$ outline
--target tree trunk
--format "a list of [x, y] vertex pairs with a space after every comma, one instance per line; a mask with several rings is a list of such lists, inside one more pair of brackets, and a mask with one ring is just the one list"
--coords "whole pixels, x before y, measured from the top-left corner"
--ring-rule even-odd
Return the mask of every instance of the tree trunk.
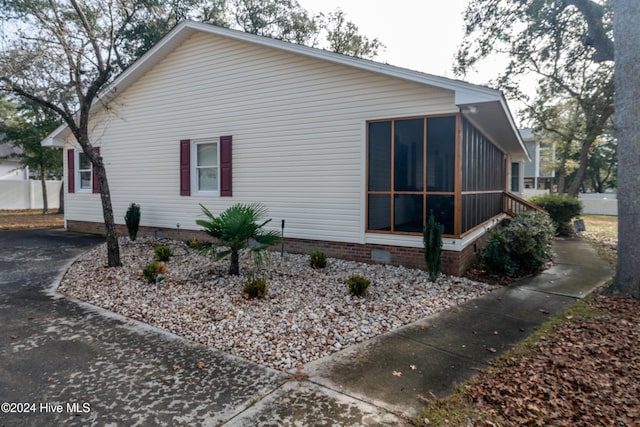
[[229, 270], [229, 274], [232, 275], [239, 275], [239, 255], [238, 251], [234, 250], [232, 250], [231, 255], [231, 261]]
[[42, 190], [43, 208], [42, 214], [45, 215], [48, 213], [48, 201], [46, 185], [45, 172], [47, 172], [43, 170], [42, 172], [41, 170], [41, 186]]
[[618, 144], [618, 242], [616, 276], [609, 292], [640, 298], [640, 246], [638, 239], [640, 232], [640, 120], [640, 75], [637, 71], [637, 66], [640, 62], [640, 3], [636, 0], [614, 0], [615, 79], [615, 127]]
[[567, 194], [573, 197], [578, 197], [578, 194], [581, 187], [585, 178], [588, 165], [589, 161], [589, 151], [596, 137], [583, 141], [581, 149], [579, 163], [579, 167], [573, 180], [567, 192]]
[[108, 267], [117, 267], [121, 266], [118, 238], [114, 220], [113, 211], [106, 172], [101, 156], [97, 156], [96, 162], [93, 165], [99, 183], [103, 214], [106, 233]]

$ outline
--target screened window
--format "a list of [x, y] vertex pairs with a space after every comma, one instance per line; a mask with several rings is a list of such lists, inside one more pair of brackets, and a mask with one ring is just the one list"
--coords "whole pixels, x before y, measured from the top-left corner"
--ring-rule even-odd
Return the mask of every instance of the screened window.
[[219, 192], [219, 163], [218, 140], [193, 140], [194, 148], [193, 152], [195, 153], [194, 160], [194, 188], [196, 193], [204, 193], [211, 194]]
[[502, 199], [505, 188], [505, 155], [474, 126], [467, 120], [463, 118], [462, 133], [462, 185], [461, 232], [464, 233], [482, 224], [502, 212]]
[[444, 234], [454, 235], [455, 220], [454, 199], [456, 132], [456, 116], [444, 116], [386, 120], [367, 122], [368, 183], [367, 192], [367, 229], [371, 231], [406, 233], [422, 233], [429, 214], [432, 210], [437, 220], [445, 226]]
[[77, 160], [78, 167], [77, 170], [77, 179], [78, 187], [75, 189], [78, 191], [86, 191], [91, 192], [93, 187], [92, 184], [92, 166], [91, 162], [86, 154], [78, 151]]

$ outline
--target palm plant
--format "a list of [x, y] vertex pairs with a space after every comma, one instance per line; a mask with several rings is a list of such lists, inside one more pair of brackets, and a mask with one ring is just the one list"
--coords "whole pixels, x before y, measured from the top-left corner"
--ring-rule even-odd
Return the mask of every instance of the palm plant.
[[214, 242], [206, 248], [204, 252], [211, 252], [216, 262], [230, 255], [231, 259], [229, 274], [234, 275], [239, 275], [239, 254], [246, 249], [250, 250], [257, 268], [261, 266], [267, 255], [267, 248], [279, 242], [280, 237], [277, 231], [267, 231], [262, 228], [271, 221], [271, 219], [263, 220], [267, 212], [266, 208], [259, 203], [251, 204], [237, 204], [230, 207], [218, 216], [213, 215], [206, 207], [200, 205], [203, 212], [207, 219], [196, 220], [196, 224], [202, 226], [205, 232], [214, 238]]

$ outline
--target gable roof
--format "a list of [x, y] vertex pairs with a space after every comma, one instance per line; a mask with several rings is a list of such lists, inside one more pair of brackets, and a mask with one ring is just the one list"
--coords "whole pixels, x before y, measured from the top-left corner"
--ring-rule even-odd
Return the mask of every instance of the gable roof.
[[[109, 84], [92, 105], [91, 112], [99, 111], [113, 98], [125, 90], [167, 56], [182, 43], [196, 33], [202, 32], [284, 51], [409, 81], [454, 92], [455, 104], [460, 107], [462, 114], [499, 146], [513, 155], [515, 160], [529, 158], [505, 99], [501, 91], [461, 81], [424, 73], [360, 58], [345, 55], [244, 32], [191, 21], [184, 21], [179, 24], [147, 52]], [[44, 139], [43, 145], [60, 146], [65, 138], [71, 135], [67, 125], [62, 125]]]

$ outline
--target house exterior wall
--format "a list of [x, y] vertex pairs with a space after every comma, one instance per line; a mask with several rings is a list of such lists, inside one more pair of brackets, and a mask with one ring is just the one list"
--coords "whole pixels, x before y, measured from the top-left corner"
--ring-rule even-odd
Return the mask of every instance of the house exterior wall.
[[[425, 261], [422, 247], [397, 246], [390, 244], [361, 244], [335, 241], [304, 239], [285, 237], [284, 242], [284, 249], [289, 253], [298, 253], [307, 254], [315, 250], [323, 251], [327, 256], [337, 258], [362, 262], [401, 265], [412, 268], [425, 268]], [[465, 246], [460, 250], [442, 250], [442, 272], [446, 274], [461, 276], [476, 260], [478, 252], [484, 244], [489, 234], [485, 233], [479, 233], [469, 240], [469, 244]], [[138, 236], [170, 238], [185, 241], [193, 239], [208, 240], [208, 236], [203, 231], [182, 229], [141, 226], [138, 232]], [[96, 234], [105, 234], [105, 225], [99, 222], [76, 221], [68, 220], [67, 227], [71, 230]], [[128, 231], [125, 225], [119, 224], [115, 227], [119, 235], [126, 236]], [[275, 246], [272, 252], [277, 252], [281, 249]]]
[[[367, 120], [458, 112], [452, 92], [294, 54], [198, 32], [111, 102], [108, 112], [100, 113], [92, 127], [92, 142], [101, 148], [108, 175], [116, 223], [123, 224], [127, 207], [132, 201], [141, 205], [141, 225], [152, 228], [198, 230], [195, 220], [201, 217], [200, 202], [216, 214], [236, 203], [264, 202], [269, 210], [273, 229], [279, 229], [282, 218], [286, 221], [285, 236], [292, 239], [327, 241], [362, 244], [368, 241], [386, 241], [384, 236], [365, 236], [365, 126]], [[179, 140], [233, 135], [233, 197], [179, 196]], [[103, 222], [99, 194], [69, 193], [65, 187], [65, 211], [68, 224]], [[420, 236], [393, 236], [387, 240], [390, 245], [421, 247]]]

